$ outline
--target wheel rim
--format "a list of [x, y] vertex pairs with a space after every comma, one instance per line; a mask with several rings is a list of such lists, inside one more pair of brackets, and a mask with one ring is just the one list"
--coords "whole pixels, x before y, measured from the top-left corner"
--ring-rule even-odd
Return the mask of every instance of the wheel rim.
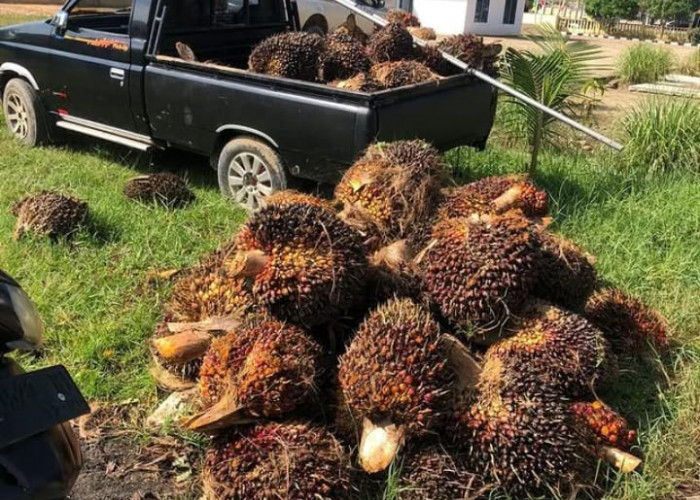
[[231, 162], [228, 171], [229, 188], [235, 201], [245, 206], [250, 210], [257, 210], [262, 207], [263, 199], [273, 192], [272, 177], [268, 166], [258, 155], [248, 152], [243, 152], [236, 155]]
[[6, 119], [11, 131], [17, 138], [24, 139], [27, 137], [29, 130], [29, 118], [27, 109], [21, 97], [17, 94], [12, 93], [7, 96], [6, 101]]

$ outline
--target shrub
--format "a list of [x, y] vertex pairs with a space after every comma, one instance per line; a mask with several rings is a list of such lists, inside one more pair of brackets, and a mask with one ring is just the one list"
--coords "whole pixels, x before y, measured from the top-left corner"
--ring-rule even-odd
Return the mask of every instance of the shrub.
[[653, 83], [664, 77], [671, 70], [673, 63], [673, 58], [672, 54], [668, 49], [640, 43], [629, 48], [623, 53], [618, 62], [618, 72], [623, 82], [632, 84], [639, 83]]
[[693, 28], [688, 31], [688, 41], [693, 44], [700, 44], [700, 27], [696, 27], [698, 28]]
[[692, 76], [700, 76], [700, 48], [699, 48], [686, 56], [680, 63], [678, 66], [678, 70], [680, 73]]
[[624, 122], [624, 127], [629, 139], [624, 151], [629, 167], [636, 171], [647, 174], [663, 171], [688, 171], [700, 173], [700, 103], [684, 99], [671, 99], [651, 98], [629, 113]]

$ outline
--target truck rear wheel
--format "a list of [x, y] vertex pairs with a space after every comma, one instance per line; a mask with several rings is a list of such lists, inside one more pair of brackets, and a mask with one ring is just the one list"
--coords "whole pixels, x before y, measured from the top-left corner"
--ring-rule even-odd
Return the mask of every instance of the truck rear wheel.
[[262, 206], [264, 198], [275, 192], [286, 189], [287, 185], [287, 179], [282, 160], [278, 153], [260, 140], [249, 138], [237, 138], [228, 142], [221, 151], [218, 161], [218, 175], [219, 185], [222, 193], [252, 212], [259, 210]]
[[25, 145], [32, 147], [49, 141], [49, 136], [42, 106], [36, 92], [27, 81], [19, 78], [14, 78], [7, 83], [3, 95], [3, 110], [7, 127], [11, 134]]

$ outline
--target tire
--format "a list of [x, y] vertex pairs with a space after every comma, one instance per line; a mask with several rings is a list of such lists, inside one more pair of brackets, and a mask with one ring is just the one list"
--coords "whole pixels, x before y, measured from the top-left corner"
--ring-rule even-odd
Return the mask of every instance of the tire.
[[36, 92], [27, 81], [19, 78], [14, 78], [7, 83], [3, 95], [3, 111], [8, 130], [14, 137], [27, 146], [31, 147], [48, 143], [50, 138], [44, 110]]
[[222, 193], [244, 207], [250, 212], [254, 212], [262, 208], [263, 199], [270, 194], [286, 189], [287, 185], [287, 177], [280, 155], [261, 140], [245, 137], [230, 140], [223, 148], [219, 156], [217, 165], [219, 185]]

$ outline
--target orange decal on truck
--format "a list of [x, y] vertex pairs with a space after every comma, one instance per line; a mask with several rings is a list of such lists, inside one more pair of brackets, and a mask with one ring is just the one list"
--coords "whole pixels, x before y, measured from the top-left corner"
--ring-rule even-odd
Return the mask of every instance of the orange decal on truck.
[[65, 38], [71, 40], [83, 43], [95, 47], [108, 49], [112, 49], [121, 51], [126, 52], [128, 51], [128, 44], [123, 42], [119, 40], [107, 39], [94, 39], [71, 36], [72, 35], [66, 35]]

